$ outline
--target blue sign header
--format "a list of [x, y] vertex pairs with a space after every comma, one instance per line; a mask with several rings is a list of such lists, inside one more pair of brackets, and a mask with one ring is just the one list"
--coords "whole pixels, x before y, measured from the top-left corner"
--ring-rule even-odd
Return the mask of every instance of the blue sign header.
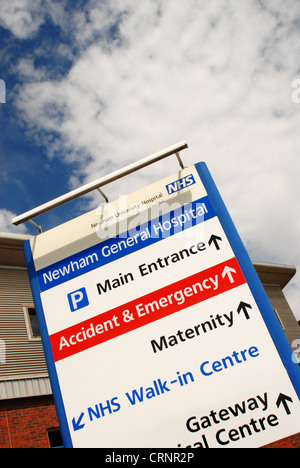
[[216, 216], [208, 197], [204, 197], [167, 213], [116, 236], [108, 239], [38, 271], [37, 273], [40, 290], [42, 292], [111, 262], [180, 232]]

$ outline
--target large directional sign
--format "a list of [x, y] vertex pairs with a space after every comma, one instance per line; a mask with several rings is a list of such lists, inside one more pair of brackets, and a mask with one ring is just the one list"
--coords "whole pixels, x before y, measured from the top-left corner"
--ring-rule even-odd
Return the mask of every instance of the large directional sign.
[[25, 254], [55, 400], [65, 445], [76, 447], [200, 447], [208, 448], [259, 447], [300, 432], [300, 385], [299, 368], [292, 360], [292, 352], [279, 325], [266, 295], [205, 164], [199, 163], [129, 195], [38, 236], [25, 244]]

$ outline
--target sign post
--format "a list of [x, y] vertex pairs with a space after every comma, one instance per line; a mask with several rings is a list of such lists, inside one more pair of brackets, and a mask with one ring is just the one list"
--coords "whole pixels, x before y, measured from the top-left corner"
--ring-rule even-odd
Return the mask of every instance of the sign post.
[[39, 321], [52, 386], [65, 447], [195, 447], [212, 448], [259, 447], [300, 432], [300, 370], [292, 361], [292, 351], [276, 319], [269, 301], [205, 164], [199, 163], [42, 234], [24, 244], [24, 250]]

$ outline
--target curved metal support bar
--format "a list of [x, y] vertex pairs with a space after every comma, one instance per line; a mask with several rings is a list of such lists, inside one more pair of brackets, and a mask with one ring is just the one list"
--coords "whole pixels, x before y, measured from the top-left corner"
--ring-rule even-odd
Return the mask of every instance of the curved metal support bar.
[[43, 204], [12, 219], [12, 224], [17, 225], [59, 206], [67, 202], [79, 197], [96, 189], [121, 178], [142, 168], [154, 163], [171, 155], [187, 148], [188, 146], [184, 140], [176, 144], [142, 159], [111, 173], [85, 185]]

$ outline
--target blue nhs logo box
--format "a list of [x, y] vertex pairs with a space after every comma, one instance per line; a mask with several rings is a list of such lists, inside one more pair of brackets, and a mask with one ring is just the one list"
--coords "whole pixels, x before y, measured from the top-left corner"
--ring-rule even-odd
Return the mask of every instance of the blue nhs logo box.
[[87, 297], [86, 289], [83, 287], [68, 294], [67, 296], [71, 312], [75, 312], [76, 310], [80, 309], [89, 305], [88, 295]]
[[193, 175], [191, 174], [188, 175], [175, 181], [171, 183], [166, 185], [166, 188], [169, 195], [183, 189], [195, 184], [195, 180]]

